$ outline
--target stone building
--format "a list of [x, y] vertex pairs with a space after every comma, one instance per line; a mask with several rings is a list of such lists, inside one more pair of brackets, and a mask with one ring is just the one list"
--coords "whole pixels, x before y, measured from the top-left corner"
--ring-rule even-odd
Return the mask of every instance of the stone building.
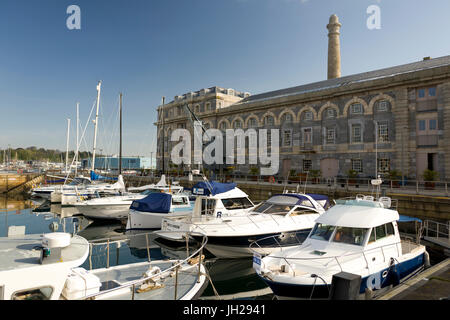
[[[312, 169], [321, 171], [322, 177], [346, 176], [350, 169], [357, 171], [360, 177], [374, 177], [376, 171], [381, 174], [395, 169], [410, 179], [421, 179], [424, 169], [438, 171], [441, 180], [450, 178], [450, 56], [432, 59], [426, 58], [421, 61], [379, 70], [341, 77], [339, 32], [341, 25], [334, 14], [328, 23], [329, 39], [328, 80], [254, 95], [215, 87], [177, 97], [171, 103], [159, 107], [157, 164], [161, 170], [163, 135], [166, 152], [164, 158], [168, 164], [171, 144], [168, 140], [171, 130], [181, 127], [189, 127], [190, 123], [181, 106], [188, 104], [207, 128], [217, 128], [223, 130], [230, 128], [263, 128], [280, 130], [280, 166], [279, 175], [285, 177], [290, 171], [305, 172]], [[248, 172], [252, 165], [242, 165], [234, 168], [241, 172]]]

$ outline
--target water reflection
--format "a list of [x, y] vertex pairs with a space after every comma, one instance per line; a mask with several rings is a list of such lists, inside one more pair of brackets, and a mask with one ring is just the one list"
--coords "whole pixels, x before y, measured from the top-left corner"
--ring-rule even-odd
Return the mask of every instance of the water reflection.
[[[154, 232], [140, 231], [125, 232], [124, 226], [120, 222], [114, 221], [94, 221], [85, 217], [74, 207], [63, 207], [43, 201], [19, 199], [0, 198], [0, 220], [0, 237], [6, 237], [10, 226], [26, 226], [26, 234], [58, 231], [76, 233], [85, 238], [92, 244], [91, 254], [82, 266], [87, 269], [105, 268], [104, 267], [151, 260], [170, 259], [184, 259], [196, 251], [198, 247], [194, 243], [174, 245], [166, 242], [157, 236]], [[266, 295], [262, 298], [272, 298], [271, 291], [252, 269], [252, 258], [246, 259], [221, 260], [215, 258], [204, 250], [205, 263], [212, 281], [206, 289], [202, 297], [208, 299], [216, 299], [218, 294], [221, 298], [230, 299], [252, 299], [256, 296]], [[105, 243], [107, 238], [111, 239], [109, 246]]]

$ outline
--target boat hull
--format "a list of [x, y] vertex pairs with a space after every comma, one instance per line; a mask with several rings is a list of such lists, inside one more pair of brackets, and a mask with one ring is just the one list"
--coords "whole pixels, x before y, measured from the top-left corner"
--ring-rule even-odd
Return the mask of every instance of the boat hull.
[[169, 217], [178, 217], [190, 215], [192, 211], [177, 211], [170, 213], [162, 213], [146, 212], [142, 212], [134, 210], [129, 210], [128, 218], [126, 228], [127, 230], [140, 229], [161, 229], [162, 219]]
[[[412, 276], [422, 269], [424, 265], [425, 253], [423, 252], [412, 258], [395, 265], [395, 268], [385, 268], [362, 278], [359, 293], [361, 298], [364, 294], [367, 288], [374, 291], [385, 288], [389, 286], [395, 286], [406, 279]], [[323, 282], [318, 278], [317, 282], [321, 281], [322, 284], [310, 285], [303, 285], [270, 280], [266, 277], [259, 275], [263, 281], [265, 281], [272, 290], [276, 297], [281, 300], [300, 299], [328, 299], [330, 294], [331, 287], [331, 283], [323, 284]], [[384, 273], [386, 276], [382, 277]]]
[[[214, 236], [208, 235], [208, 242], [206, 246], [206, 249], [215, 256], [219, 258], [236, 258], [251, 257], [255, 251], [261, 254], [268, 254], [279, 251], [281, 245], [283, 248], [296, 245], [297, 246], [307, 237], [311, 230], [312, 229], [302, 229], [283, 232], [271, 233], [266, 233], [254, 235], [230, 236]], [[255, 241], [260, 242], [260, 247], [256, 246], [250, 249], [250, 244]], [[197, 241], [201, 240], [201, 237], [197, 236], [193, 236]], [[277, 239], [278, 242], [269, 241], [269, 239]], [[266, 238], [268, 238], [266, 242], [260, 241]], [[285, 235], [295, 235], [294, 237], [289, 237]]]
[[113, 219], [117, 219], [119, 220], [128, 218], [129, 208], [131, 203], [119, 205], [118, 204], [112, 205], [114, 204], [108, 205], [76, 205], [80, 213], [89, 218], [96, 219], [103, 219], [108, 220]]

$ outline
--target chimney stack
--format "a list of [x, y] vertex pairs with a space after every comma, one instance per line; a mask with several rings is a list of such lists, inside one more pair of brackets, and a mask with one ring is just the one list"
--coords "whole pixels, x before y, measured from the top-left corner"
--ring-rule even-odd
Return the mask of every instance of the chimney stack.
[[340, 29], [342, 25], [339, 23], [339, 19], [334, 13], [330, 18], [329, 23], [327, 26], [328, 31], [329, 31], [328, 35], [329, 39], [328, 46], [328, 79], [340, 78], [341, 74], [341, 68], [340, 45]]

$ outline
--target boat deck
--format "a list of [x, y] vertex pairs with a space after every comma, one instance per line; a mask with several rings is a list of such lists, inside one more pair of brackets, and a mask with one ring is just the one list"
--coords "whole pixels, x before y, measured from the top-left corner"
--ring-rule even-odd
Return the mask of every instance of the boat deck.
[[[35, 249], [43, 244], [41, 235], [26, 235], [6, 237], [0, 238], [0, 271], [12, 270], [33, 267], [41, 264], [40, 263], [41, 250]], [[68, 247], [60, 249], [60, 256], [59, 253], [59, 249], [51, 249], [51, 255], [45, 260], [45, 264], [76, 261], [87, 255], [89, 243], [83, 238], [75, 235], [75, 236], [71, 238], [71, 243]]]
[[[140, 285], [136, 285], [134, 297], [135, 300], [175, 300], [175, 285], [177, 282], [177, 299], [181, 298], [193, 290], [195, 286], [201, 286], [205, 282], [197, 284], [198, 276], [198, 265], [184, 265], [179, 269], [177, 278], [174, 270], [163, 273], [164, 278], [158, 282], [162, 284], [162, 287], [153, 289], [145, 292], [140, 293], [136, 292]], [[94, 270], [90, 272], [99, 277], [102, 284], [101, 292], [120, 286], [126, 285], [131, 282], [140, 279], [149, 268], [157, 266], [162, 270], [166, 270], [172, 266], [172, 261], [155, 261], [150, 263], [146, 262], [120, 266], [106, 269], [106, 268]], [[128, 286], [111, 292], [100, 295], [94, 299], [109, 300], [129, 300], [133, 299], [132, 294], [132, 287]], [[202, 266], [202, 273], [206, 272]]]

